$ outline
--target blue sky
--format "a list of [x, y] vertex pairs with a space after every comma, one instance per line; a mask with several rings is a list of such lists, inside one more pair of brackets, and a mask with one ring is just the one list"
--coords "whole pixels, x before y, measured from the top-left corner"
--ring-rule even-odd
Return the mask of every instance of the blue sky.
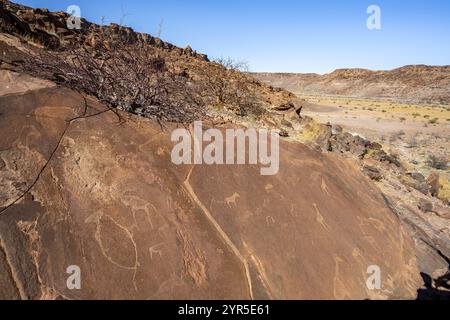
[[[239, 0], [108, 0], [15, 0], [23, 4], [35, 7], [46, 7], [53, 11], [65, 11], [68, 6], [74, 4], [79, 5], [83, 17], [94, 22], [100, 22], [103, 15], [107, 22], [119, 22], [125, 12], [124, 24], [142, 32], [156, 34], [161, 20], [163, 20], [162, 39], [182, 47], [188, 44], [195, 49], [212, 57], [228, 56], [238, 60], [247, 60], [252, 71], [288, 72], [309, 72], [326, 73], [338, 68], [356, 67], [380, 70], [390, 69], [410, 64], [450, 65], [450, 0], [444, 0], [308, 0]], [[366, 26], [368, 5], [377, 4], [381, 9], [382, 30], [369, 30]]]

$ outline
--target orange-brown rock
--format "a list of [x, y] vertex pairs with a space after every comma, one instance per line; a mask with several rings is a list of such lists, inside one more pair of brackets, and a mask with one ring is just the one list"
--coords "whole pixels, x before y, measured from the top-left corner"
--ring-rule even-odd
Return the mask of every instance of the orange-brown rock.
[[[150, 120], [124, 114], [127, 122], [120, 124], [113, 113], [100, 104], [68, 89], [42, 85], [30, 90], [16, 77], [9, 94], [0, 97], [0, 158], [3, 164], [0, 169], [0, 298], [47, 299], [56, 298], [79, 299], [323, 299], [414, 298], [421, 284], [412, 241], [403, 231], [399, 220], [387, 206], [380, 192], [353, 164], [336, 155], [320, 153], [301, 144], [282, 141], [280, 148], [280, 172], [277, 176], [262, 177], [257, 166], [175, 166], [170, 159], [172, 144], [170, 134], [175, 125], [160, 126]], [[382, 273], [382, 290], [371, 291], [366, 287], [367, 270], [370, 265], [380, 266]], [[81, 290], [69, 290], [66, 285], [68, 266], [77, 265], [81, 270]]]

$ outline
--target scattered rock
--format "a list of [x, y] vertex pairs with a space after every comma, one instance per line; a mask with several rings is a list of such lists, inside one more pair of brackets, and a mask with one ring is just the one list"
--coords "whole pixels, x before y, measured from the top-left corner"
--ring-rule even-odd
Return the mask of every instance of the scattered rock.
[[375, 167], [367, 165], [366, 164], [363, 168], [363, 170], [364, 174], [368, 176], [371, 179], [375, 181], [381, 181], [383, 177], [379, 169]]
[[303, 107], [298, 107], [300, 108], [290, 110], [285, 113], [284, 118], [293, 123], [299, 124], [300, 123], [303, 121], [303, 118], [301, 114], [302, 108]]
[[373, 150], [378, 151], [382, 150], [383, 146], [382, 148], [382, 145], [376, 142], [371, 142], [370, 145], [370, 149]]
[[422, 182], [426, 182], [426, 179], [425, 178], [421, 173], [417, 172], [408, 172], [407, 175], [414, 179], [414, 180]]
[[340, 127], [336, 128], [336, 127], [329, 132], [336, 132], [336, 134], [332, 135], [330, 142], [331, 144], [331, 150], [338, 153], [344, 153], [348, 152], [360, 158], [367, 154], [368, 148], [370, 146], [370, 142], [357, 135], [353, 135], [347, 132], [343, 132]]
[[387, 154], [384, 150], [374, 149], [368, 149], [366, 154], [364, 156], [365, 158], [369, 158], [377, 161], [386, 163], [391, 164], [398, 168], [402, 168], [402, 165], [398, 158], [393, 155], [391, 155]]
[[297, 115], [300, 119], [302, 118], [301, 114], [302, 112], [303, 106], [299, 106], [301, 107], [297, 107], [295, 111]]
[[431, 195], [443, 201], [446, 205], [450, 206], [450, 179], [448, 175], [444, 173], [440, 174], [441, 173], [434, 172], [428, 177], [427, 182], [430, 188]]
[[288, 128], [293, 129], [293, 127], [292, 123], [284, 119], [281, 120], [281, 125], [282, 125]]
[[289, 137], [289, 134], [286, 130], [282, 129], [279, 131], [279, 135], [282, 137]]
[[341, 126], [337, 125], [335, 126], [333, 126], [332, 133], [333, 131], [333, 135], [335, 135], [342, 134], [343, 132], [343, 128]]
[[[437, 214], [440, 217], [446, 219], [450, 219], [450, 207], [447, 205], [446, 207], [445, 203], [442, 205], [438, 203], [433, 205], [433, 212]], [[449, 230], [450, 232], [450, 229]]]
[[424, 176], [420, 173], [416, 172], [411, 172], [406, 174], [408, 178], [406, 181], [411, 182], [408, 185], [413, 188], [419, 191], [425, 195], [429, 194], [429, 187]]
[[429, 191], [428, 184], [424, 181], [420, 181], [415, 179], [408, 175], [400, 175], [399, 178], [403, 185], [409, 188], [412, 188], [419, 191], [425, 195], [427, 195]]
[[189, 56], [193, 56], [194, 54], [194, 50], [188, 45], [183, 49], [185, 54]]
[[319, 125], [319, 126], [316, 130], [315, 142], [322, 150], [327, 151], [332, 151], [331, 141], [332, 135], [331, 125]]
[[274, 107], [274, 110], [279, 111], [288, 111], [292, 109], [295, 109], [295, 105], [291, 102], [287, 102], [289, 103], [284, 103], [278, 106]]
[[433, 204], [428, 200], [422, 198], [422, 199], [419, 200], [418, 208], [423, 212], [426, 213], [433, 212]]

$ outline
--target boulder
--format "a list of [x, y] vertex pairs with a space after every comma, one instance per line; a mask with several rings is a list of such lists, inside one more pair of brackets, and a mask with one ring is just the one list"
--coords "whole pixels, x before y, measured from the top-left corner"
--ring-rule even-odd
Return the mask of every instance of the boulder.
[[[261, 176], [259, 166], [242, 166], [174, 165], [171, 160], [171, 132], [183, 125], [165, 124], [163, 131], [158, 123], [132, 115], [122, 115], [129, 121], [119, 124], [115, 115], [96, 101], [88, 99], [86, 108], [81, 94], [58, 87], [0, 97], [0, 155], [6, 165], [0, 186], [0, 297], [29, 299], [221, 299], [413, 299], [421, 282], [415, 259], [414, 245], [376, 187], [367, 180], [356, 167], [341, 157], [315, 151], [302, 144], [280, 140], [280, 172], [274, 176]], [[381, 290], [369, 290], [366, 285], [368, 266], [379, 265], [384, 279]], [[67, 286], [69, 266], [77, 266], [81, 271], [82, 286], [80, 290], [70, 290]]]
[[363, 170], [364, 174], [368, 176], [371, 179], [377, 181], [381, 181], [383, 177], [379, 169], [375, 167], [367, 165], [366, 164], [363, 168]]
[[410, 172], [406, 174], [407, 178], [408, 179], [403, 179], [407, 185], [419, 191], [425, 195], [429, 194], [429, 187], [424, 176], [421, 173], [417, 172]]
[[422, 212], [426, 213], [433, 212], [433, 205], [431, 201], [422, 198], [419, 200], [418, 207]]
[[280, 105], [274, 107], [273, 109], [277, 111], [288, 111], [294, 109], [295, 109], [295, 105], [291, 102], [287, 102], [289, 103], [284, 103]]

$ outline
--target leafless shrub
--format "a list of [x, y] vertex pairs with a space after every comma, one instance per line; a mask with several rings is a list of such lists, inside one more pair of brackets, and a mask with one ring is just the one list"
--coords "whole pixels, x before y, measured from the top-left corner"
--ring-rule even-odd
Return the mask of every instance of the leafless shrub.
[[246, 63], [228, 59], [217, 59], [218, 63], [211, 63], [200, 59], [196, 59], [180, 51], [169, 51], [139, 40], [136, 35], [119, 26], [112, 28], [104, 26], [94, 26], [87, 34], [91, 36], [74, 42], [78, 45], [58, 51], [45, 50], [25, 61], [25, 71], [42, 78], [48, 79], [83, 93], [94, 96], [114, 111], [121, 110], [162, 121], [188, 123], [205, 117], [209, 106], [213, 106], [230, 110], [241, 116], [260, 116], [265, 113], [267, 102], [262, 93], [262, 85], [249, 75], [240, 71], [247, 69]]
[[438, 118], [434, 118], [430, 120], [429, 119], [429, 124], [438, 124], [439, 120]]
[[46, 51], [26, 63], [26, 67], [30, 72], [64, 85], [76, 90], [96, 97], [111, 108], [125, 111], [141, 115], [161, 121], [185, 122], [191, 122], [202, 117], [204, 113], [202, 101], [197, 96], [198, 90], [185, 74], [179, 73], [168, 65], [160, 49], [148, 45], [135, 39], [130, 39], [126, 34], [114, 33], [107, 28], [100, 28], [92, 45], [79, 45], [64, 51]]
[[161, 38], [163, 31], [164, 24], [164, 20], [162, 17], [158, 25], [158, 29], [157, 34], [156, 34], [158, 38]]
[[414, 135], [410, 136], [407, 140], [407, 148], [416, 148], [420, 145], [419, 144], [417, 137]]
[[238, 115], [242, 116], [246, 116], [250, 115], [258, 117], [265, 113], [264, 103], [261, 98], [260, 90], [260, 86], [253, 78], [237, 69], [242, 68], [230, 59], [224, 59], [221, 63], [208, 65], [208, 67], [196, 66], [192, 66], [192, 71], [196, 74], [199, 86], [202, 88], [201, 93], [202, 100], [208, 105], [233, 111]]
[[221, 65], [227, 69], [230, 70], [240, 71], [244, 72], [248, 72], [249, 70], [249, 65], [247, 61], [241, 61], [235, 60], [229, 57], [225, 58], [224, 57], [220, 57], [213, 60], [215, 62]]

